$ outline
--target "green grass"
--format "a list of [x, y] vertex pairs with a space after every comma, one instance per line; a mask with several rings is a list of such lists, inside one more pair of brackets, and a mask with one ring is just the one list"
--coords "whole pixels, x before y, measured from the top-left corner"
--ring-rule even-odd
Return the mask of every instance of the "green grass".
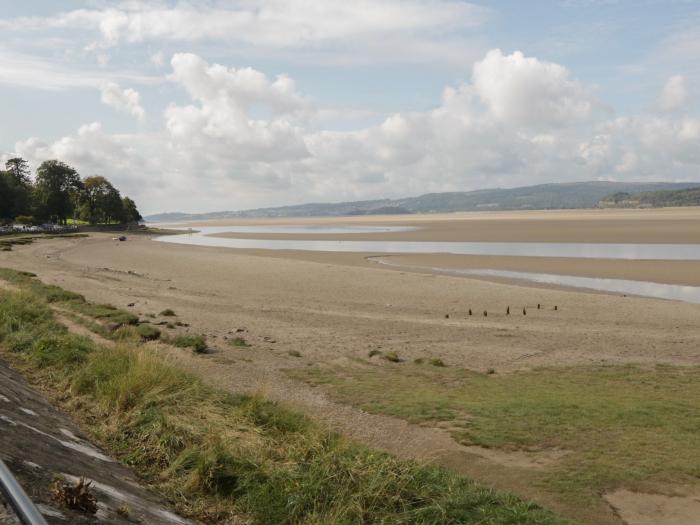
[[453, 436], [464, 444], [509, 450], [563, 449], [570, 452], [546, 473], [546, 485], [567, 500], [584, 506], [607, 490], [622, 486], [658, 482], [697, 483], [700, 472], [700, 367], [687, 368], [660, 366], [650, 369], [630, 366], [584, 367], [534, 370], [506, 375], [489, 375], [454, 369], [414, 367], [397, 372], [386, 367], [368, 366], [361, 368], [295, 370], [289, 373], [313, 384], [326, 385], [330, 394], [339, 401], [353, 404], [370, 412], [392, 415], [417, 423], [453, 421]]
[[205, 337], [201, 335], [185, 335], [164, 339], [166, 342], [174, 346], [182, 348], [190, 348], [197, 353], [204, 353], [207, 349], [207, 345]]
[[33, 383], [39, 383], [70, 410], [109, 452], [134, 468], [146, 481], [164, 494], [184, 514], [209, 523], [301, 524], [345, 524], [368, 523], [403, 524], [446, 524], [459, 523], [541, 525], [564, 523], [550, 513], [511, 495], [490, 489], [439, 468], [418, 464], [356, 445], [331, 433], [304, 416], [261, 398], [230, 394], [205, 386], [199, 379], [180, 370], [138, 345], [121, 345], [107, 349], [68, 333], [55, 322], [46, 300], [32, 294], [1, 291], [0, 296], [0, 345]]
[[145, 341], [150, 341], [160, 339], [161, 333], [159, 329], [149, 324], [140, 324], [136, 329], [139, 336]]
[[230, 344], [235, 347], [249, 348], [251, 346], [244, 338], [240, 337], [237, 337], [231, 340], [230, 339]]

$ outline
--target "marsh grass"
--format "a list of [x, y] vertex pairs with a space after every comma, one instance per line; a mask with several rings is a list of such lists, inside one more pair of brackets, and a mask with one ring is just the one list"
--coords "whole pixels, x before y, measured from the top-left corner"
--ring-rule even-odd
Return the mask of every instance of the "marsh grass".
[[45, 300], [32, 294], [0, 291], [0, 345], [24, 373], [72, 412], [104, 447], [121, 460], [133, 467], [147, 482], [162, 492], [182, 513], [208, 523], [310, 524], [401, 523], [441, 524], [464, 523], [544, 525], [564, 523], [547, 511], [513, 496], [489, 489], [439, 468], [403, 460], [350, 443], [311, 421], [307, 417], [259, 397], [229, 394], [204, 385], [201, 380], [177, 368], [141, 345], [119, 345], [109, 349], [70, 334], [56, 322]]
[[541, 369], [504, 375], [483, 374], [452, 368], [415, 367], [398, 372], [383, 367], [368, 366], [360, 368], [294, 370], [288, 373], [311, 384], [326, 385], [330, 395], [339, 401], [352, 404], [370, 412], [397, 416], [416, 423], [452, 421], [452, 435], [464, 444], [507, 450], [561, 449], [569, 452], [545, 475], [548, 488], [575, 504], [584, 505], [605, 491], [622, 486], [634, 486], [639, 483], [694, 482], [700, 474], [700, 367], [687, 368], [664, 366], [649, 368], [630, 366], [606, 366]]
[[161, 333], [159, 329], [149, 324], [145, 323], [137, 326], [136, 330], [141, 339], [145, 341], [151, 341], [159, 339], [161, 337]]
[[182, 348], [190, 348], [197, 353], [204, 353], [207, 349], [207, 345], [205, 337], [201, 335], [183, 335], [174, 337], [164, 338], [164, 341], [174, 346]]

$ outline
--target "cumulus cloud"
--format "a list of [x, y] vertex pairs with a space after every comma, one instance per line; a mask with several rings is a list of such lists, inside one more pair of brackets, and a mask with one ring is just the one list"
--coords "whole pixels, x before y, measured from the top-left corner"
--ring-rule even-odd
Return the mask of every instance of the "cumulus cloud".
[[[171, 105], [165, 112], [166, 128], [173, 141], [177, 141], [184, 148], [196, 148], [200, 151], [216, 151], [230, 160], [255, 160], [278, 161], [304, 157], [307, 153], [303, 140], [303, 130], [298, 124], [303, 121], [309, 109], [307, 101], [296, 92], [295, 83], [291, 78], [281, 75], [273, 80], [268, 79], [264, 74], [251, 68], [235, 69], [216, 64], [210, 65], [200, 57], [192, 54], [176, 54], [171, 61], [173, 71], [169, 78], [186, 90], [195, 104], [184, 106]], [[264, 116], [257, 117], [252, 113], [256, 110]]]
[[688, 87], [686, 77], [679, 75], [674, 75], [668, 79], [664, 86], [658, 101], [660, 108], [665, 111], [673, 111], [681, 109], [688, 103]]
[[146, 211], [236, 209], [313, 200], [337, 200], [403, 196], [434, 191], [455, 191], [497, 186], [515, 186], [542, 182], [596, 179], [641, 180], [693, 180], [700, 169], [700, 118], [687, 112], [667, 111], [628, 117], [603, 117], [592, 112], [593, 102], [587, 90], [572, 79], [564, 67], [517, 53], [508, 55], [496, 49], [474, 64], [471, 81], [446, 88], [436, 106], [429, 111], [392, 113], [379, 124], [352, 131], [333, 131], [317, 128], [325, 113], [299, 92], [292, 78], [283, 75], [271, 78], [253, 68], [233, 68], [209, 63], [195, 54], [176, 54], [172, 59], [169, 80], [191, 100], [166, 107], [160, 132], [125, 135], [108, 134], [99, 124], [90, 124], [50, 144], [33, 138], [16, 144], [16, 152], [35, 163], [51, 158], [62, 158], [84, 173], [102, 173], [134, 196]]
[[489, 51], [484, 59], [476, 63], [473, 69], [473, 83], [476, 91], [480, 97], [489, 107], [494, 116], [500, 120], [522, 126], [564, 126], [588, 118], [592, 109], [592, 98], [578, 83], [570, 79], [568, 70], [561, 65], [542, 61], [532, 57], [525, 57], [520, 51], [506, 56], [499, 49]]
[[102, 85], [100, 89], [101, 93], [101, 102], [120, 111], [127, 112], [139, 120], [143, 120], [145, 116], [145, 111], [141, 104], [140, 95], [138, 92], [131, 88], [122, 89], [118, 84], [111, 82]]

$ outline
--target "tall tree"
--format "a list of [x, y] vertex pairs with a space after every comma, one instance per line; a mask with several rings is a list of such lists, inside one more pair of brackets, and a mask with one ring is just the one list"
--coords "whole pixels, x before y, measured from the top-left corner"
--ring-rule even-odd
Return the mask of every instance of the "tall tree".
[[115, 222], [121, 222], [123, 219], [123, 209], [121, 197], [119, 193], [107, 179], [101, 176], [92, 176], [83, 180], [83, 189], [81, 193], [81, 218], [93, 224], [100, 222], [104, 223]]
[[21, 157], [14, 157], [16, 158], [11, 158], [6, 161], [5, 166], [6, 170], [14, 177], [17, 183], [27, 186], [31, 185], [29, 163]]
[[61, 223], [65, 224], [67, 218], [72, 215], [74, 208], [74, 196], [82, 189], [82, 182], [76, 170], [63, 162], [56, 160], [50, 160], [42, 163], [37, 170], [35, 195], [37, 203], [37, 215], [43, 220], [56, 220]]
[[10, 201], [9, 209], [5, 215], [12, 218], [21, 215], [30, 215], [32, 204], [32, 185], [30, 176], [29, 164], [23, 158], [17, 157], [6, 161], [5, 183], [6, 199]]
[[0, 223], [14, 218], [13, 209], [13, 193], [10, 181], [12, 176], [8, 173], [0, 170]]
[[135, 203], [132, 199], [126, 196], [122, 200], [122, 205], [124, 221], [127, 223], [133, 223], [141, 221], [143, 219], [140, 213], [137, 208]]

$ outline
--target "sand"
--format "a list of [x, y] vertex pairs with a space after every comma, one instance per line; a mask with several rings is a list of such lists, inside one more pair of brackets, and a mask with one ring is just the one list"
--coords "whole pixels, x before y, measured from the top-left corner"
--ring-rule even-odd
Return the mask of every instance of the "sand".
[[[450, 365], [506, 373], [542, 366], [630, 363], [652, 366], [661, 363], [689, 366], [700, 364], [700, 305], [482, 280], [387, 269], [365, 259], [368, 254], [252, 251], [197, 247], [154, 242], [146, 235], [131, 235], [126, 243], [114, 242], [109, 234], [93, 234], [87, 239], [53, 239], [0, 253], [0, 265], [35, 272], [44, 280], [84, 294], [92, 301], [112, 304], [144, 315], [172, 307], [194, 333], [205, 333], [216, 352], [206, 358], [188, 359], [182, 365], [231, 390], [260, 391], [310, 412], [354, 438], [404, 456], [425, 458], [426, 450], [444, 464], [499, 486], [512, 488], [526, 496], [538, 497], [515, 469], [503, 466], [523, 458], [497, 460], [454, 446], [445, 432], [414, 427], [398, 420], [376, 416], [330, 402], [319, 391], [289, 379], [284, 370], [320, 364], [352, 365], [373, 349], [394, 351], [407, 360], [430, 355]], [[415, 240], [485, 240], [467, 236], [465, 225], [475, 225], [468, 235], [492, 234], [494, 240], [573, 241], [600, 242], [599, 233], [609, 242], [700, 242], [700, 209], [685, 209], [483, 214], [444, 216], [283, 220], [274, 221], [285, 224], [314, 222], [431, 225], [427, 230], [391, 235], [413, 235]], [[405, 263], [501, 268], [694, 284], [699, 284], [700, 262], [615, 261], [413, 255], [400, 257]], [[225, 339], [242, 334], [255, 350], [232, 348]], [[567, 239], [556, 232], [562, 223], [569, 224]], [[476, 314], [488, 309], [488, 317], [466, 315], [470, 307]], [[612, 510], [604, 523], [619, 523]], [[446, 238], [451, 230], [466, 236]], [[514, 237], [513, 228], [522, 228], [520, 238]], [[301, 358], [290, 356], [289, 351], [299, 351]], [[508, 305], [516, 315], [505, 316]], [[556, 509], [556, 502], [540, 501]], [[525, 306], [528, 316], [517, 315]]]

